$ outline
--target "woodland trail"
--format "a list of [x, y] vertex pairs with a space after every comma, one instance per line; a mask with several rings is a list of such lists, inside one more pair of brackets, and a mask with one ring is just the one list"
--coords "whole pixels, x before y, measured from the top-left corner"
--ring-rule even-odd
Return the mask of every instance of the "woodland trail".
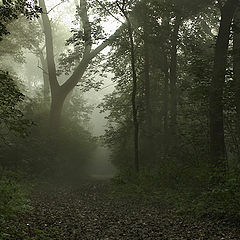
[[59, 188], [44, 190], [39, 190], [34, 194], [32, 198], [34, 209], [30, 215], [26, 216], [22, 221], [28, 228], [29, 239], [41, 239], [45, 240], [52, 239], [56, 239], [61, 240], [66, 239], [79, 240], [129, 240], [133, 239], [138, 240], [172, 240], [187, 239], [192, 240], [196, 239], [207, 240], [233, 239], [240, 240], [240, 227], [223, 221], [223, 220], [206, 221], [194, 220], [190, 221], [181, 216], [175, 216], [165, 207], [145, 201], [138, 200], [134, 201], [129, 199], [118, 199], [110, 198], [108, 194], [109, 180], [92, 180], [83, 182], [78, 188]]

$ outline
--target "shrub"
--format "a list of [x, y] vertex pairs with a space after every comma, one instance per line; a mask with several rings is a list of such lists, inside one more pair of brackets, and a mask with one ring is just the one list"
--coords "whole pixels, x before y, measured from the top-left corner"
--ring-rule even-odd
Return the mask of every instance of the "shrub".
[[26, 197], [27, 193], [26, 192], [23, 188], [24, 187], [15, 181], [14, 177], [16, 178], [17, 176], [11, 172], [7, 173], [9, 174], [3, 174], [5, 175], [1, 177], [0, 182], [0, 213], [1, 219], [15, 217], [17, 214], [22, 213], [28, 210], [29, 210], [29, 202]]
[[1, 174], [0, 183], [0, 239], [7, 239], [8, 234], [16, 228], [17, 227], [13, 224], [9, 224], [10, 221], [16, 220], [19, 215], [24, 213], [30, 210], [31, 208], [29, 202], [27, 198], [27, 193], [23, 186], [19, 183], [19, 175], [13, 172], [6, 172], [8, 173]]
[[240, 218], [240, 174], [230, 174], [230, 175], [225, 183], [219, 186], [215, 187], [210, 190], [205, 192], [197, 199], [193, 203], [193, 209], [194, 213], [198, 216], [203, 216], [207, 215], [221, 217], [227, 217]]

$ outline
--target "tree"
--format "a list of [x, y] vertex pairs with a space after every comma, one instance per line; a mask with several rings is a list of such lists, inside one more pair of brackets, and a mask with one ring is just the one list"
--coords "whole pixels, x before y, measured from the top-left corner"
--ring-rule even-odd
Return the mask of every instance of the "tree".
[[177, 147], [177, 85], [177, 57], [178, 37], [179, 31], [182, 20], [182, 16], [176, 15], [172, 34], [171, 39], [170, 61], [170, 71], [169, 75], [170, 85], [170, 103], [169, 101], [170, 107], [170, 116], [169, 127], [170, 141], [171, 151]]
[[46, 51], [48, 70], [49, 78], [51, 93], [51, 98], [50, 121], [50, 128], [53, 132], [58, 129], [60, 125], [60, 121], [63, 104], [67, 96], [78, 83], [80, 81], [92, 59], [98, 55], [104, 48], [108, 46], [109, 42], [113, 39], [113, 35], [96, 48], [92, 50], [92, 31], [90, 23], [88, 18], [87, 7], [87, 2], [84, 0], [80, 0], [80, 6], [79, 13], [82, 20], [83, 28], [83, 34], [84, 48], [82, 53], [82, 58], [70, 77], [61, 85], [59, 83], [57, 77], [57, 72], [54, 58], [53, 41], [51, 25], [50, 21], [48, 17], [45, 2], [44, 0], [40, 0], [40, 5], [43, 9], [42, 18], [45, 37]]
[[227, 167], [226, 151], [225, 147], [224, 130], [223, 103], [223, 91], [225, 79], [227, 60], [227, 56], [229, 40], [231, 26], [235, 11], [239, 2], [238, 0], [229, 0], [221, 6], [221, 18], [219, 30], [215, 50], [214, 62], [213, 73], [213, 77], [211, 82], [209, 102], [210, 108], [210, 158], [211, 158], [210, 162], [213, 172], [213, 181], [216, 183], [223, 181], [226, 175]]
[[[201, 11], [196, 13], [193, 9], [190, 13], [184, 11], [176, 12], [179, 8], [175, 5], [161, 4], [152, 1], [148, 3], [144, 2], [133, 8], [139, 10], [130, 16], [133, 27], [135, 61], [135, 65], [137, 77], [137, 94], [139, 133], [139, 155], [141, 167], [151, 168], [160, 164], [168, 159], [175, 160], [181, 162], [181, 157], [183, 157], [183, 142], [175, 143], [175, 149], [168, 138], [171, 127], [169, 123], [169, 116], [173, 115], [169, 107], [169, 100], [171, 100], [177, 120], [177, 109], [178, 101], [183, 101], [188, 102], [187, 96], [181, 92], [186, 80], [189, 84], [191, 78], [186, 71], [183, 73], [189, 63], [188, 55], [189, 51], [185, 49], [185, 46], [190, 39], [181, 39], [190, 29], [188, 18], [199, 24], [202, 17], [201, 12], [207, 11], [206, 3], [200, 7]], [[115, 97], [120, 99], [127, 98], [130, 90], [130, 79], [125, 75], [129, 72], [131, 64], [129, 56], [130, 45], [126, 39], [128, 35], [126, 29], [115, 43], [113, 48], [111, 60], [109, 64], [115, 74], [116, 84], [117, 82]], [[104, 106], [113, 113], [108, 116], [111, 123], [113, 119], [116, 121], [117, 110], [125, 116], [118, 124], [116, 128], [113, 124], [105, 136], [112, 138], [114, 129], [117, 135], [123, 132], [123, 126], [129, 126], [129, 116], [125, 111], [121, 110], [121, 106], [106, 106], [111, 104], [109, 98]], [[182, 125], [186, 123], [182, 119], [182, 115], [183, 109], [179, 113], [179, 126], [180, 132], [176, 131], [176, 135], [173, 141], [179, 138], [182, 140]], [[171, 96], [169, 93], [170, 83], [170, 69], [171, 67], [174, 92]], [[181, 28], [175, 24], [177, 12], [180, 16]], [[152, 120], [152, 130], [149, 132], [149, 123], [148, 118], [149, 113]], [[148, 20], [143, 18], [147, 10]], [[127, 112], [128, 104], [124, 102], [124, 105]], [[150, 114], [148, 103], [150, 103], [150, 110], [153, 109]], [[113, 101], [112, 104], [119, 103], [118, 101]], [[124, 133], [125, 138], [130, 136]], [[176, 120], [174, 126], [177, 130], [176, 124]], [[203, 30], [200, 35], [204, 35]], [[116, 144], [117, 149], [120, 144]], [[155, 155], [154, 149], [157, 150]], [[179, 69], [177, 72], [177, 65]], [[148, 28], [146, 27], [147, 22]], [[185, 40], [185, 42], [180, 41]]]
[[49, 77], [51, 93], [50, 125], [50, 129], [54, 131], [58, 129], [60, 125], [60, 121], [63, 104], [67, 96], [72, 90], [83, 78], [83, 76], [93, 59], [104, 49], [111, 43], [114, 41], [124, 28], [125, 24], [122, 24], [116, 31], [116, 32], [102, 42], [99, 46], [94, 49], [92, 48], [94, 40], [98, 40], [103, 38], [101, 32], [98, 35], [98, 28], [95, 23], [90, 23], [88, 15], [88, 3], [84, 0], [80, 0], [80, 4], [78, 13], [82, 23], [82, 31], [81, 28], [79, 32], [80, 33], [76, 34], [82, 45], [81, 51], [79, 55], [79, 61], [75, 67], [73, 72], [61, 86], [58, 81], [57, 76], [56, 66], [54, 58], [53, 43], [51, 24], [49, 20], [48, 14], [44, 0], [40, 0], [40, 5], [43, 9], [42, 16], [43, 25], [45, 36], [46, 47], [47, 63], [49, 71]]
[[41, 35], [42, 34], [39, 34], [40, 29], [36, 23], [32, 20], [30, 21], [24, 16], [20, 16], [16, 19], [10, 23], [8, 25], [8, 29], [11, 34], [5, 35], [3, 39], [0, 42], [0, 58], [2, 61], [2, 65], [7, 68], [9, 66], [4, 66], [6, 57], [9, 57], [15, 61], [15, 62], [22, 63], [25, 61], [25, 57], [26, 53], [27, 50], [31, 51], [35, 51], [35, 46], [40, 44], [41, 43], [43, 39]]
[[[24, 99], [24, 95], [20, 91], [18, 87], [13, 79], [9, 74], [10, 73], [0, 70], [0, 86], [1, 90], [0, 99], [0, 116], [1, 137], [3, 141], [10, 131], [11, 132], [17, 133], [24, 137], [27, 133], [28, 127], [32, 124], [31, 121], [25, 119], [22, 111], [20, 110], [19, 105]], [[0, 7], [0, 42], [2, 42], [4, 36], [10, 33], [7, 29], [8, 25], [18, 18], [22, 14], [28, 18], [37, 17], [39, 12], [40, 12], [40, 8], [36, 5], [34, 1], [29, 1], [29, 2], [18, 0], [20, 1], [3, 1]], [[6, 52], [1, 53], [3, 54], [8, 53], [8, 49]], [[19, 49], [19, 46], [16, 47]]]
[[1, 138], [4, 142], [6, 140], [9, 134], [9, 132], [17, 133], [21, 136], [26, 136], [28, 129], [28, 128], [32, 123], [28, 120], [24, 118], [24, 115], [20, 108], [19, 109], [19, 104], [24, 101], [24, 96], [19, 90], [15, 82], [10, 75], [6, 72], [0, 71], [0, 132]]
[[135, 52], [135, 48], [133, 34], [133, 29], [131, 21], [130, 21], [128, 13], [126, 9], [127, 8], [129, 3], [124, 1], [121, 4], [121, 5], [117, 2], [119, 8], [126, 20], [127, 24], [128, 38], [129, 38], [130, 46], [131, 69], [132, 73], [132, 94], [131, 92], [132, 98], [132, 102], [131, 100], [132, 106], [132, 114], [134, 129], [134, 157], [135, 169], [138, 174], [139, 170], [139, 131], [138, 112], [138, 108], [136, 100], [137, 92], [137, 78], [136, 67]]
[[234, 79], [235, 93], [235, 97], [236, 115], [237, 115], [236, 120], [237, 135], [238, 141], [238, 145], [240, 142], [240, 124], [239, 126], [240, 118], [240, 72], [240, 11], [239, 6], [235, 13], [234, 19], [233, 32], [233, 69]]

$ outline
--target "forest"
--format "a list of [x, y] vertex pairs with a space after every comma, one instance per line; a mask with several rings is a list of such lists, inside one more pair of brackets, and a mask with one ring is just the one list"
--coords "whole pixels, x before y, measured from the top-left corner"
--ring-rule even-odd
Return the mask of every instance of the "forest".
[[0, 240], [75, 240], [181, 240], [201, 240], [240, 239], [240, 0], [0, 0], [0, 236]]

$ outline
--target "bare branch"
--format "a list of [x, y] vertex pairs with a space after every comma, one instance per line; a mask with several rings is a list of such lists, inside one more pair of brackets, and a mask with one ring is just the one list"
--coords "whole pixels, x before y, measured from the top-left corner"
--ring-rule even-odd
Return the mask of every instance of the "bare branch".
[[50, 9], [47, 13], [48, 14], [52, 11], [57, 7], [63, 3], [65, 2], [63, 1], [60, 2]]
[[48, 74], [48, 72], [38, 65], [37, 67], [43, 71], [43, 73]]

